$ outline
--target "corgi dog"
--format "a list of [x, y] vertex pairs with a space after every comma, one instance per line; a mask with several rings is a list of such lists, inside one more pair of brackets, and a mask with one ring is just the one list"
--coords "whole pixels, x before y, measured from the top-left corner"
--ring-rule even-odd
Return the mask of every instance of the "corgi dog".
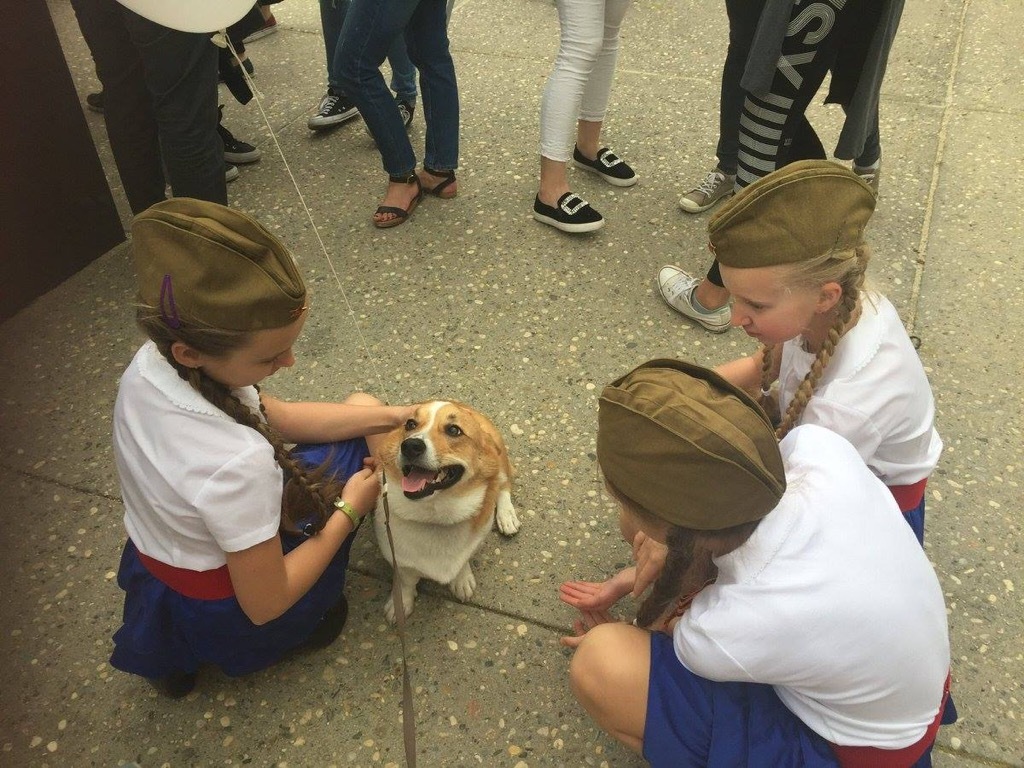
[[[378, 544], [386, 560], [395, 568], [385, 526], [385, 492], [389, 510], [398, 577], [405, 614], [411, 613], [419, 580], [425, 578], [447, 585], [459, 600], [469, 601], [477, 585], [470, 561], [496, 522], [501, 534], [514, 535], [521, 526], [510, 497], [512, 469], [503, 437], [487, 417], [465, 404], [449, 401], [434, 401], [419, 404], [414, 417], [384, 436], [376, 456], [384, 488], [373, 519]], [[391, 596], [384, 607], [387, 619], [394, 623], [396, 609]]]

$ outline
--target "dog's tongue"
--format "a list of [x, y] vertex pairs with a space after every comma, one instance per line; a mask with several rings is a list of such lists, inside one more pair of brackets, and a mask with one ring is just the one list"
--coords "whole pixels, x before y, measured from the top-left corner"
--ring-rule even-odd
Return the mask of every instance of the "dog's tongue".
[[403, 492], [414, 493], [421, 491], [430, 482], [434, 479], [436, 473], [416, 468], [410, 470], [408, 475], [403, 476], [402, 481]]

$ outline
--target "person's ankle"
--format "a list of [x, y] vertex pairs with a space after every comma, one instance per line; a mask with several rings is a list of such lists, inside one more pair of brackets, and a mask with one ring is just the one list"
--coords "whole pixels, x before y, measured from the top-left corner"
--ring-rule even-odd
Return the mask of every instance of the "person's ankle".
[[729, 295], [727, 290], [722, 287], [717, 286], [706, 279], [696, 286], [691, 297], [691, 304], [699, 311], [710, 314], [724, 307], [728, 302]]

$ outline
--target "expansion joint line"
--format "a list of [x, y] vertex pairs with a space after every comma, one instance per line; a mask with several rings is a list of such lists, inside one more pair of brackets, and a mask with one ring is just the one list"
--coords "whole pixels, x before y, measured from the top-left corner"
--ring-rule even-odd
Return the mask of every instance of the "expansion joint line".
[[956, 41], [953, 52], [937, 142], [935, 158], [926, 202], [925, 213], [915, 261], [915, 272], [909, 306], [909, 313], [905, 325], [908, 333], [912, 338], [915, 333], [924, 270], [927, 260], [927, 249], [934, 210], [936, 192], [940, 173], [945, 158], [948, 129], [953, 113], [954, 87], [958, 75], [966, 23], [966, 17], [972, 0], [964, 0], [961, 10]]

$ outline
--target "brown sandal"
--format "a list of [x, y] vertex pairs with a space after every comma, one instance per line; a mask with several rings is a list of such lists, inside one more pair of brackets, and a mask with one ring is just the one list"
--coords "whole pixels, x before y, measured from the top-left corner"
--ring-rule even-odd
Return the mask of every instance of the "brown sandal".
[[439, 183], [434, 186], [429, 188], [423, 187], [423, 192], [443, 199], [451, 199], [457, 195], [457, 188], [452, 188], [457, 180], [454, 170], [442, 171], [435, 171], [424, 166], [424, 172], [433, 177], [443, 179]]
[[417, 175], [414, 173], [407, 177], [389, 177], [389, 182], [393, 183], [416, 184], [417, 193], [405, 209], [395, 206], [386, 206], [382, 205], [377, 208], [374, 215], [385, 214], [392, 214], [394, 218], [381, 221], [374, 218], [373, 223], [376, 228], [391, 228], [404, 223], [415, 209], [423, 197], [424, 189]]

